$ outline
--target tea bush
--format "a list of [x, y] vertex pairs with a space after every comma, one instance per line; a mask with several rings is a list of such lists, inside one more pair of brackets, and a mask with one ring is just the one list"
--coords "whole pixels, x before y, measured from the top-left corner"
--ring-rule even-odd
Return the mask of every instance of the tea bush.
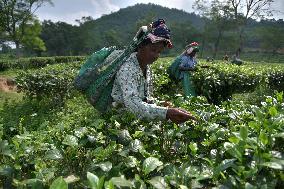
[[[135, 116], [128, 112], [115, 109], [102, 115], [86, 102], [86, 99], [72, 89], [72, 81], [82, 63], [53, 65], [37, 70], [31, 70], [21, 73], [17, 78], [19, 89], [25, 92], [29, 98], [25, 98], [19, 102], [8, 102], [0, 108], [0, 184], [5, 188], [139, 188], [184, 188], [284, 188], [284, 183], [283, 135], [284, 131], [284, 108], [283, 91], [262, 98], [261, 105], [248, 104], [241, 101], [233, 101], [227, 100], [233, 93], [253, 90], [256, 86], [260, 85], [281, 91], [282, 86], [283, 67], [269, 67], [262, 65], [247, 64], [240, 66], [221, 64], [211, 65], [210, 69], [199, 69], [193, 76], [198, 92], [205, 95], [185, 100], [180, 93], [179, 84], [169, 80], [165, 70], [172, 59], [166, 58], [154, 64], [155, 92], [156, 97], [173, 102], [174, 106], [184, 108], [197, 117], [197, 121], [191, 121], [177, 125], [169, 122], [138, 120]], [[60, 103], [52, 98], [60, 96]], [[215, 97], [218, 105], [211, 104]]]

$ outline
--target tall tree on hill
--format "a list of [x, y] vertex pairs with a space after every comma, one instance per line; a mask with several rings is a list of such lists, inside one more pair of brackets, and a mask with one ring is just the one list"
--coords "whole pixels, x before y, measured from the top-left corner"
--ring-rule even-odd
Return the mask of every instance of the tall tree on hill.
[[[30, 34], [31, 30], [27, 31], [27, 28], [28, 28], [32, 25], [38, 24], [36, 23], [34, 14], [43, 4], [48, 3], [52, 3], [51, 0], [1, 0], [0, 3], [0, 24], [2, 27], [5, 34], [5, 40], [14, 42], [16, 47], [17, 53], [19, 56], [19, 51], [20, 45], [24, 45], [23, 40], [27, 34], [27, 32]], [[36, 41], [38, 41], [41, 43], [40, 39]]]
[[94, 24], [94, 19], [91, 17], [83, 17], [79, 20], [75, 20], [80, 24], [78, 25], [80, 26], [76, 27], [76, 33], [78, 33], [78, 35], [74, 38], [75, 42], [74, 51], [77, 54], [85, 55], [93, 52], [100, 48], [100, 46], [99, 46], [102, 40], [101, 33], [94, 32], [94, 26], [97, 24]]
[[103, 35], [103, 38], [106, 46], [114, 46], [121, 47], [122, 45], [122, 41], [120, 41], [118, 32], [112, 29], [105, 31]]
[[256, 32], [259, 37], [261, 40], [261, 47], [267, 51], [269, 51], [273, 53], [274, 54], [276, 54], [277, 51], [283, 48], [284, 48], [284, 30], [283, 26], [272, 25], [270, 26], [269, 26], [258, 28]]
[[134, 33], [138, 31], [138, 29], [142, 26], [148, 26], [157, 16], [158, 15], [154, 12], [150, 11], [149, 13], [142, 18], [138, 19], [135, 24], [136, 25], [134, 31]]
[[208, 40], [212, 40], [213, 44], [213, 57], [215, 58], [219, 49], [219, 46], [222, 39], [225, 31], [232, 29], [233, 24], [232, 19], [233, 21], [233, 15], [229, 6], [228, 3], [219, 1], [221, 0], [214, 0], [210, 3], [204, 0], [196, 0], [194, 6], [194, 8], [200, 12], [200, 14], [206, 18], [206, 24], [204, 28], [203, 43], [205, 43], [205, 38]]
[[273, 9], [272, 11], [271, 7], [271, 4], [275, 1], [273, 0], [227, 0], [228, 5], [229, 4], [233, 11], [235, 22], [236, 20], [236, 25], [238, 29], [239, 43], [238, 47], [236, 51], [236, 56], [239, 57], [242, 51], [244, 43], [244, 30], [247, 24], [249, 19], [253, 18], [254, 19], [262, 18], [266, 16], [272, 16]]
[[4, 33], [3, 28], [0, 24], [0, 46], [2, 49], [2, 45], [3, 46], [5, 41], [4, 38]]
[[79, 52], [74, 52], [75, 47], [74, 46], [80, 45], [79, 38], [81, 36], [76, 29], [77, 27], [64, 22], [58, 22], [54, 23], [51, 21], [44, 21], [42, 24], [42, 30], [41, 37], [45, 43], [45, 44], [47, 48], [47, 54], [50, 55], [73, 55], [78, 53]]
[[196, 29], [191, 23], [192, 22], [188, 21], [183, 23], [177, 22], [173, 22], [170, 27], [171, 31], [173, 44], [176, 50], [180, 51], [179, 52], [184, 49], [186, 45], [194, 41], [200, 41], [200, 34]]

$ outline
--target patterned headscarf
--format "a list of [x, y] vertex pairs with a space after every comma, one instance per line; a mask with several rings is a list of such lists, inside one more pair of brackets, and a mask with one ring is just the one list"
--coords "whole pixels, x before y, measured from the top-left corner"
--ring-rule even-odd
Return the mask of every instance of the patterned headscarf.
[[165, 41], [167, 45], [168, 48], [172, 48], [173, 45], [172, 44], [170, 40], [170, 29], [166, 26], [165, 21], [164, 19], [158, 19], [158, 20], [152, 23], [151, 26], [152, 27], [151, 31], [148, 35], [148, 38], [150, 38], [152, 42], [152, 43], [156, 43], [161, 41]]
[[187, 54], [191, 54], [193, 51], [198, 52], [199, 52], [199, 44], [197, 42], [194, 42], [190, 43], [190, 44], [186, 46], [186, 52]]
[[164, 19], [159, 19], [156, 21], [151, 23], [149, 27], [145, 26], [142, 26], [139, 30], [136, 35], [136, 36], [138, 39], [140, 35], [141, 37], [142, 32], [151, 31], [147, 34], [147, 38], [151, 40], [152, 43], [155, 43], [163, 41], [166, 42], [168, 48], [172, 48], [173, 45], [172, 44], [170, 40], [170, 31], [166, 25]]

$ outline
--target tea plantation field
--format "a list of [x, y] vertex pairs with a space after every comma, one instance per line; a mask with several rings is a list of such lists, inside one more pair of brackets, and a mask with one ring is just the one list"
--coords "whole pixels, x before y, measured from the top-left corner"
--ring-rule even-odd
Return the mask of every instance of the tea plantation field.
[[182, 96], [181, 84], [170, 80], [165, 70], [174, 58], [161, 58], [153, 66], [155, 90], [154, 94], [157, 99], [171, 101], [175, 107], [180, 107], [192, 112], [198, 118], [196, 122], [190, 121], [179, 125], [169, 122], [138, 120], [130, 113], [115, 109], [103, 115], [99, 114], [73, 86], [72, 82], [85, 58], [81, 57], [53, 57], [19, 61], [0, 61], [0, 75], [4, 77], [6, 73], [16, 81], [20, 99], [14, 96], [10, 98], [8, 93], [1, 92], [0, 105], [0, 188], [50, 188], [54, 189], [81, 188], [101, 189], [106, 188], [155, 188], [159, 189], [176, 188], [184, 189], [197, 188], [244, 188], [248, 189], [259, 188], [284, 188], [284, 63], [266, 63], [246, 62], [240, 66], [234, 65], [221, 61], [210, 62], [200, 61], [200, 65], [208, 65], [210, 68], [200, 68], [193, 75], [196, 91], [200, 96], [185, 100]]

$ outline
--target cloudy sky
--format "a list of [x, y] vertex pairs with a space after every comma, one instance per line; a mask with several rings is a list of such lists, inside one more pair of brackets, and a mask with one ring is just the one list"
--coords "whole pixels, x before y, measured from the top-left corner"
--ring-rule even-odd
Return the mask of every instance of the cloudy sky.
[[[152, 3], [161, 5], [166, 7], [173, 8], [181, 9], [187, 12], [193, 12], [192, 7], [194, 0], [157, 0], [153, 1], [143, 0], [52, 0], [53, 6], [47, 4], [40, 8], [36, 13], [40, 20], [63, 21], [72, 24], [76, 24], [75, 20], [80, 18], [84, 16], [91, 16], [96, 19], [97, 18], [104, 14], [109, 14], [112, 12], [118, 11], [121, 8], [125, 8], [125, 7], [134, 5], [138, 3]], [[274, 0], [273, 9], [279, 11], [277, 15], [274, 16], [274, 18], [279, 19], [284, 19], [284, 0]]]

